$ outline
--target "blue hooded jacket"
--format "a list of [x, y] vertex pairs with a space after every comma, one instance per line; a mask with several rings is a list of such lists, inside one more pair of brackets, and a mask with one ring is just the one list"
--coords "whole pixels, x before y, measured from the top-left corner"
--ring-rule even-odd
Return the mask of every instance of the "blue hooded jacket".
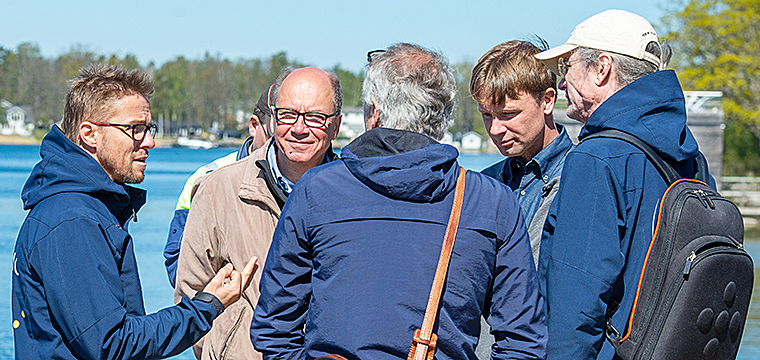
[[145, 313], [132, 239], [127, 231], [127, 224], [146, 201], [146, 191], [113, 182], [97, 161], [64, 136], [55, 125], [42, 142], [40, 150], [41, 160], [34, 168], [22, 191], [23, 206], [30, 211], [19, 232], [14, 255], [12, 302], [16, 359], [149, 359], [166, 357], [180, 353], [201, 338], [211, 327], [211, 321], [224, 309], [217, 309], [213, 304], [184, 298], [181, 303], [149, 315]]
[[[427, 136], [406, 131], [379, 128], [366, 132], [342, 150], [341, 160], [309, 170], [298, 182], [285, 205], [262, 273], [261, 292], [251, 329], [253, 345], [269, 359], [291, 359], [312, 358], [331, 353], [362, 359], [405, 359], [411, 345], [414, 330], [421, 326], [453, 201], [455, 184], [459, 171], [456, 148], [436, 142]], [[528, 239], [519, 207], [510, 190], [496, 180], [475, 172], [468, 172], [462, 213], [435, 331], [438, 336], [437, 359], [474, 359], [480, 328], [480, 315], [485, 315], [497, 340], [492, 353], [496, 359], [538, 359], [544, 357], [546, 336], [543, 301], [540, 297]]]
[[[541, 289], [547, 303], [549, 338], [548, 359], [614, 359], [614, 348], [604, 338], [605, 313], [612, 299], [622, 304], [612, 318], [613, 325], [620, 331], [626, 329], [641, 269], [653, 232], [655, 210], [667, 187], [666, 182], [638, 148], [622, 140], [599, 138], [580, 143], [566, 158], [560, 188], [545, 226], [539, 262]], [[684, 177], [693, 178], [696, 171], [694, 161], [698, 153], [697, 142], [687, 127], [684, 96], [674, 71], [661, 71], [644, 76], [615, 93], [597, 108], [580, 132], [579, 139], [605, 129], [621, 130], [636, 136], [651, 146]]]

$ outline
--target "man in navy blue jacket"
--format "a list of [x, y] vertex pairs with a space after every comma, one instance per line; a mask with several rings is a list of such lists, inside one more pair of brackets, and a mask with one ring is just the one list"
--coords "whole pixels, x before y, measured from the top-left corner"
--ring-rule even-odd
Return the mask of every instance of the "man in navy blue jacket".
[[[549, 340], [548, 359], [614, 359], [614, 348], [604, 340], [605, 314], [616, 302], [621, 305], [611, 318], [612, 326], [621, 331], [626, 329], [640, 273], [653, 233], [654, 211], [668, 185], [642, 151], [621, 139], [596, 138], [579, 144], [566, 158], [559, 192], [553, 204], [544, 230], [539, 265], [542, 292], [547, 299]], [[577, 26], [566, 43], [536, 56], [562, 78], [558, 89], [564, 90], [567, 98], [567, 115], [585, 124], [579, 135], [580, 140], [605, 129], [616, 129], [632, 134], [648, 144], [675, 167], [681, 176], [692, 178], [696, 172], [694, 160], [698, 153], [697, 142], [687, 127], [684, 96], [674, 71], [663, 71], [669, 59], [669, 48], [660, 45], [654, 29], [643, 17], [624, 11], [610, 10], [593, 16]]]
[[[342, 159], [310, 170], [298, 181], [284, 208], [276, 229], [260, 284], [261, 293], [250, 332], [254, 346], [268, 359], [291, 359], [312, 358], [331, 353], [362, 359], [406, 359], [415, 330], [421, 326], [442, 246], [445, 229], [453, 203], [455, 183], [459, 172], [456, 148], [438, 143], [449, 125], [456, 92], [453, 71], [442, 55], [411, 44], [396, 44], [383, 52], [372, 52], [363, 88], [367, 132], [342, 149]], [[482, 313], [489, 322], [496, 339], [492, 354], [494, 359], [542, 359], [545, 355], [546, 332], [543, 301], [538, 292], [537, 278], [520, 209], [511, 191], [497, 180], [475, 172], [467, 172], [462, 213], [435, 329], [438, 336], [436, 359], [474, 359]]]
[[241, 293], [248, 285], [257, 259], [252, 259], [241, 273], [230, 266], [219, 271], [214, 279], [191, 299], [186, 297], [177, 305], [146, 316], [132, 241], [127, 229], [130, 220], [137, 221], [137, 212], [146, 200], [146, 191], [126, 185], [143, 181], [148, 150], [156, 146], [153, 137], [157, 126], [151, 122], [149, 98], [153, 91], [152, 82], [137, 70], [129, 72], [118, 66], [95, 65], [85, 69], [75, 78], [66, 99], [62, 129], [55, 125], [42, 142], [40, 152], [42, 159], [34, 168], [22, 191], [22, 199], [29, 212], [20, 230], [14, 254], [12, 307], [16, 359], [151, 359], [172, 356], [191, 346], [211, 328], [211, 323], [225, 308], [239, 299]]

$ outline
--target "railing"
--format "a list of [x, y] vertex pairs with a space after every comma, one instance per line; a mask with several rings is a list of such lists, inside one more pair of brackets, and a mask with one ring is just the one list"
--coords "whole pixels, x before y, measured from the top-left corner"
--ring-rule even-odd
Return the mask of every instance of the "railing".
[[748, 217], [760, 217], [760, 177], [748, 177], [722, 176], [721, 194], [735, 202], [739, 208], [743, 216]]

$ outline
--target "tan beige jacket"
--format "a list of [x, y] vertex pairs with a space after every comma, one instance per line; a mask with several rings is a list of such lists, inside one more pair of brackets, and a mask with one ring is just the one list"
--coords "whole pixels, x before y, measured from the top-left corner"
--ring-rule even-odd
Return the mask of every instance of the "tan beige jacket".
[[276, 224], [280, 215], [280, 209], [265, 180], [265, 172], [256, 165], [257, 160], [265, 159], [270, 142], [256, 150], [248, 157], [232, 164], [220, 168], [198, 179], [183, 236], [177, 270], [177, 280], [174, 298], [177, 303], [184, 296], [193, 297], [197, 291], [201, 291], [221, 267], [230, 261], [237, 270], [242, 270], [251, 256], [257, 256], [259, 267], [250, 286], [239, 301], [227, 308], [213, 323], [212, 330], [194, 346], [195, 356], [204, 359], [261, 359], [261, 355], [254, 350], [249, 334], [253, 311], [259, 297], [259, 281]]

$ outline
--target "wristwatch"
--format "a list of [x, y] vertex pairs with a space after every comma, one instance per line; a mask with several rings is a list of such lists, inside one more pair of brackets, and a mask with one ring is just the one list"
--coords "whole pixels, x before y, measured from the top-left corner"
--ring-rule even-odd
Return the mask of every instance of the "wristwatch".
[[217, 311], [218, 314], [221, 314], [224, 310], [224, 306], [219, 299], [215, 296], [213, 294], [201, 291], [198, 291], [192, 300], [195, 300], [211, 304]]

